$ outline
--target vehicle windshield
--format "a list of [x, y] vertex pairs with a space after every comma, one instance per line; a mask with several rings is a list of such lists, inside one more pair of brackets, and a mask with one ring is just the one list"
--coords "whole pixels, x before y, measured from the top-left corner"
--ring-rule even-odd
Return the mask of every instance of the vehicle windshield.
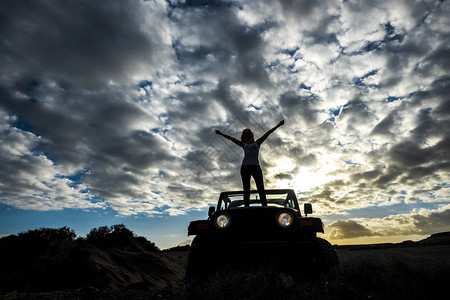
[[[267, 205], [272, 207], [276, 207], [295, 208], [295, 201], [290, 193], [286, 192], [281, 192], [271, 193], [270, 191], [266, 191]], [[244, 200], [243, 193], [231, 193], [225, 195], [222, 199], [221, 204], [219, 209], [226, 209], [233, 208], [244, 207]], [[258, 192], [250, 192], [250, 206], [261, 206], [260, 198]]]

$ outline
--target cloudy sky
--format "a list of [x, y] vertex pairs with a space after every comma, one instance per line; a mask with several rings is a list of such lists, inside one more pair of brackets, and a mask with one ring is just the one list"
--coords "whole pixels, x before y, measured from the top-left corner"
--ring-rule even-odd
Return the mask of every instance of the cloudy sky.
[[242, 189], [239, 173], [242, 150], [214, 133], [215, 128], [236, 137], [248, 126], [258, 137], [285, 118], [286, 124], [271, 135], [261, 149], [260, 158], [267, 188], [294, 188], [300, 200], [312, 203], [316, 215], [324, 219], [327, 238], [334, 243], [387, 242], [421, 238], [450, 228], [450, 1], [353, 1], [287, 0], [203, 1], [160, 0], [138, 1], [7, 1], [0, 2], [0, 235], [36, 228], [69, 226], [81, 235], [98, 226], [122, 223], [140, 235], [144, 235], [164, 248], [187, 240], [186, 228], [190, 220], [206, 217], [207, 207], [216, 201], [220, 191]]

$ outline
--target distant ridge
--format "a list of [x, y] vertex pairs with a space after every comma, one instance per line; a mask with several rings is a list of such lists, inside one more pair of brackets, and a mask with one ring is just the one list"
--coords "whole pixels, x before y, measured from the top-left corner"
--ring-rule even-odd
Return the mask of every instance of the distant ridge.
[[418, 242], [417, 243], [421, 244], [446, 245], [450, 244], [450, 231], [446, 232], [442, 232], [433, 234], [429, 237]]
[[450, 231], [446, 232], [443, 232], [431, 234], [431, 236], [417, 242], [409, 240], [398, 243], [389, 243], [369, 244], [347, 245], [335, 245], [336, 249], [361, 250], [377, 249], [390, 248], [413, 247], [425, 246], [446, 245], [450, 245]]

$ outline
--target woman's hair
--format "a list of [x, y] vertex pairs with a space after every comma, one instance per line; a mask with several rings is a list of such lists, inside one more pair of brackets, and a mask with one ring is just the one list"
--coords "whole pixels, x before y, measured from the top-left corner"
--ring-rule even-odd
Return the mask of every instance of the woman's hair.
[[255, 141], [254, 140], [254, 135], [252, 131], [250, 129], [246, 128], [247, 129], [244, 129], [241, 135], [241, 140], [243, 143], [247, 143]]

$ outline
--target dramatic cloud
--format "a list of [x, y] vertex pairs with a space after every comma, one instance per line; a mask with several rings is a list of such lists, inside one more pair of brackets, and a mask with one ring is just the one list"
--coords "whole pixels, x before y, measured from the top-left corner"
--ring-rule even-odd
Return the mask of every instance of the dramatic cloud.
[[339, 220], [329, 225], [332, 230], [329, 236], [333, 239], [338, 239], [351, 238], [371, 236], [375, 235], [373, 231], [362, 225], [357, 223], [356, 221], [350, 220]]
[[[448, 211], [441, 209], [449, 202], [450, 136], [450, 78], [449, 74], [450, 6], [448, 1], [303, 1], [212, 1], [153, 0], [149, 1], [3, 1], [0, 5], [0, 203], [21, 209], [58, 210], [69, 208], [92, 210], [111, 208], [121, 215], [181, 215], [214, 202], [220, 191], [242, 188], [238, 172], [243, 150], [214, 134], [215, 128], [237, 137], [244, 128], [250, 127], [258, 137], [284, 118], [287, 122], [262, 145], [261, 155], [267, 188], [294, 188], [300, 199], [314, 203], [314, 211], [330, 223], [332, 239], [394, 235], [383, 226], [398, 225], [405, 235], [413, 232], [399, 224], [409, 224], [421, 234], [450, 229]], [[378, 211], [372, 219], [363, 214], [370, 208]], [[405, 205], [400, 211], [382, 209]]]
[[[327, 235], [331, 240], [350, 239], [355, 238], [376, 236], [381, 237], [409, 236], [416, 235], [429, 235], [441, 231], [446, 231], [450, 225], [450, 213], [449, 204], [434, 210], [423, 210], [419, 212], [408, 214], [401, 214], [393, 215], [382, 218], [376, 218], [352, 220], [339, 220], [332, 223], [328, 226], [330, 229]], [[369, 229], [371, 227], [376, 229]]]

